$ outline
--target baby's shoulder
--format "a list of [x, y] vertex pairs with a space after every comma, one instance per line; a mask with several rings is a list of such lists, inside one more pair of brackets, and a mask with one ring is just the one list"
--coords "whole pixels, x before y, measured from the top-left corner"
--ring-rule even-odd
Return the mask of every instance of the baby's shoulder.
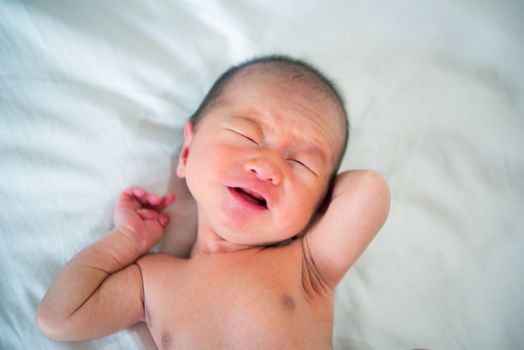
[[181, 259], [169, 254], [163, 253], [151, 253], [143, 256], [139, 258], [136, 262], [142, 273], [146, 272], [149, 274], [159, 271], [165, 271], [174, 268], [182, 262]]

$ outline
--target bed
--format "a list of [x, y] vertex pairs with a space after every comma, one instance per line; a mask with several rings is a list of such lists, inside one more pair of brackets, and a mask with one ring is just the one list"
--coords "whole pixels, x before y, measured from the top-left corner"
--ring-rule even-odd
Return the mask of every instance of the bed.
[[191, 244], [195, 221], [194, 204], [184, 184], [173, 175], [184, 124], [217, 76], [229, 66], [256, 55], [282, 53], [306, 60], [321, 68], [342, 89], [350, 115], [351, 137], [341, 169], [370, 168], [378, 170], [388, 181], [392, 195], [391, 213], [383, 229], [341, 282], [335, 295], [334, 349], [524, 349], [524, 50], [524, 4], [518, 0], [454, 1], [279, 1], [273, 0], [225, 1], [1, 1], [0, 6], [0, 201], [0, 349], [155, 349], [154, 343], [143, 324], [94, 341], [63, 343], [44, 338], [35, 327], [34, 314], [38, 303], [57, 272], [78, 251], [100, 237], [111, 227], [111, 212], [119, 191], [135, 183], [155, 192], [175, 191], [179, 198], [171, 210], [174, 219], [168, 230], [177, 234], [157, 248], [183, 254]]

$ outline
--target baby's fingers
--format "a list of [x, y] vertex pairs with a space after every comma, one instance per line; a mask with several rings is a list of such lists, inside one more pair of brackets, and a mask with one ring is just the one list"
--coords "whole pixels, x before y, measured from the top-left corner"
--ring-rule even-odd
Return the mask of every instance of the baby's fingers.
[[176, 198], [174, 194], [170, 193], [169, 193], [162, 197], [161, 202], [158, 206], [162, 209], [168, 206], [172, 203], [174, 202], [175, 198]]
[[140, 187], [138, 187], [134, 186], [136, 187], [131, 187], [126, 189], [123, 194], [127, 196], [132, 198], [134, 197], [138, 198], [142, 198], [146, 193], [146, 191]]
[[170, 221], [170, 216], [166, 213], [160, 213], [160, 214], [156, 211], [152, 209], [141, 209], [137, 210], [138, 215], [144, 220], [157, 220], [159, 224], [163, 227], [167, 226], [167, 225]]
[[159, 213], [155, 210], [151, 209], [139, 209], [135, 212], [144, 220], [155, 220], [159, 217]]
[[126, 194], [133, 197], [141, 206], [154, 208], [158, 207], [162, 200], [160, 197], [152, 193], [150, 193], [140, 188], [134, 187], [136, 188], [131, 188], [126, 191]]
[[139, 199], [144, 196], [146, 192], [142, 188], [136, 187], [131, 187], [122, 192], [118, 200], [117, 207], [125, 208], [124, 207], [136, 209], [140, 208], [141, 204]]
[[146, 203], [143, 204], [149, 205], [155, 207], [159, 206], [162, 200], [160, 197], [152, 193], [148, 193], [147, 197], [145, 199]]
[[162, 210], [174, 201], [175, 197], [173, 194], [169, 193], [165, 196], [161, 197], [156, 195], [152, 193], [148, 193], [144, 197], [140, 199], [141, 204], [147, 207], [153, 208], [160, 211]]
[[167, 226], [170, 221], [170, 216], [166, 213], [161, 213], [158, 218], [158, 221], [162, 227], [163, 227]]
[[176, 195], [169, 193], [162, 197], [150, 192], [148, 192], [143, 189], [139, 187], [130, 187], [122, 193], [120, 200], [121, 201], [133, 204], [136, 209], [142, 208], [153, 209], [160, 211], [162, 210], [174, 201]]

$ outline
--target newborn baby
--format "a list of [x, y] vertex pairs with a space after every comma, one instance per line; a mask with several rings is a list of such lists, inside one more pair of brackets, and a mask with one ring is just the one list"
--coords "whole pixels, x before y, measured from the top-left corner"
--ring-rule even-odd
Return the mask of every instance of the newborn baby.
[[114, 229], [75, 256], [58, 275], [39, 306], [36, 319], [40, 330], [49, 337], [61, 340], [80, 340], [103, 336], [145, 321], [159, 349], [330, 349], [332, 339], [334, 289], [350, 266], [361, 254], [384, 223], [389, 211], [389, 192], [384, 179], [374, 171], [359, 170], [337, 173], [347, 143], [348, 124], [344, 106], [333, 84], [307, 63], [282, 56], [265, 56], [231, 68], [218, 79], [195, 114], [185, 125], [183, 146], [180, 152], [177, 175], [184, 179], [197, 204], [198, 220], [197, 240], [187, 260], [159, 253], [146, 254], [161, 238], [170, 218], [163, 210], [175, 199], [172, 194], [159, 197], [137, 187], [129, 188], [121, 194], [114, 211]]

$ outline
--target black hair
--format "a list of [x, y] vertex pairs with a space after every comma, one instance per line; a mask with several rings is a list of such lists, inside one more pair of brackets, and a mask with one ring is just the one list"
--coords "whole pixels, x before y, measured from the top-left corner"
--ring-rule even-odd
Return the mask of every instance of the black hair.
[[349, 123], [344, 101], [336, 85], [316, 68], [309, 63], [302, 60], [283, 55], [268, 55], [253, 58], [231, 67], [224, 72], [214, 83], [197, 109], [189, 119], [195, 128], [204, 115], [209, 106], [219, 98], [234, 76], [246, 68], [258, 64], [265, 64], [276, 65], [294, 73], [293, 77], [306, 75], [314, 82], [317, 88], [331, 95], [340, 107], [342, 111], [344, 122], [344, 141], [341, 152], [335, 165], [334, 175], [336, 175], [347, 147], [349, 135]]

